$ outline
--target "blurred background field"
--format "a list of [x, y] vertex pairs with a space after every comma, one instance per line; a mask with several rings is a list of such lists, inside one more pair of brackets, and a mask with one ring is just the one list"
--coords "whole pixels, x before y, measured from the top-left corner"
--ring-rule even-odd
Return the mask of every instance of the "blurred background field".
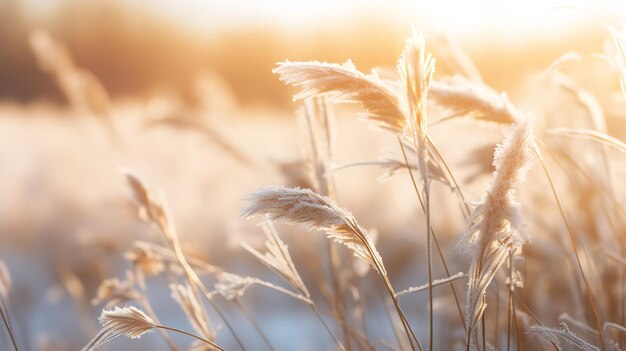
[[[447, 58], [452, 47], [467, 52], [487, 85], [507, 93], [514, 104], [538, 117], [540, 126], [591, 127], [587, 117], [564, 95], [545, 95], [553, 88], [537, 75], [567, 51], [578, 51], [583, 61], [565, 64], [563, 70], [599, 100], [610, 135], [626, 141], [626, 103], [620, 94], [618, 74], [608, 63], [593, 56], [611, 46], [607, 27], [619, 28], [626, 17], [626, 4], [618, 2], [532, 1], [511, 3], [485, 0], [476, 2], [434, 1], [415, 4], [411, 1], [236, 1], [0, 0], [0, 256], [10, 268], [13, 284], [13, 309], [19, 339], [27, 350], [77, 350], [96, 332], [99, 308], [90, 305], [99, 283], [105, 278], [123, 275], [129, 264], [122, 256], [135, 240], [157, 241], [155, 231], [138, 221], [122, 171], [131, 169], [164, 195], [189, 255], [203, 258], [227, 270], [278, 281], [240, 248], [241, 240], [259, 246], [264, 240], [255, 224], [239, 218], [244, 196], [262, 185], [299, 185], [290, 170], [303, 159], [304, 144], [295, 112], [300, 103], [292, 101], [293, 88], [286, 86], [271, 72], [277, 62], [287, 60], [352, 61], [363, 73], [378, 67], [393, 69], [412, 25], [425, 31], [429, 49], [437, 59], [437, 78], [459, 73], [454, 61]], [[379, 248], [395, 284], [405, 287], [426, 282], [423, 268], [424, 237], [415, 233], [423, 221], [406, 173], [378, 183], [382, 171], [374, 166], [337, 171], [339, 201], [367, 226], [380, 232]], [[479, 200], [488, 182], [493, 146], [504, 138], [500, 128], [458, 120], [430, 129], [469, 199]], [[114, 126], [114, 133], [92, 111], [72, 102], [34, 54], [32, 34], [45, 33], [64, 48], [75, 65], [93, 75], [105, 92], [107, 115]], [[318, 324], [303, 317], [302, 328], [289, 321], [308, 312], [295, 302], [259, 288], [245, 296], [278, 349], [311, 350], [331, 348], [332, 339], [320, 341], [310, 335], [325, 334]], [[337, 164], [378, 159], [383, 148], [397, 152], [397, 139], [357, 121], [359, 108], [341, 105], [333, 109], [336, 117]], [[436, 207], [446, 209], [432, 214], [455, 273], [466, 270], [467, 258], [456, 254], [454, 247], [465, 226], [448, 188], [435, 186]], [[536, 238], [530, 252], [542, 258], [563, 232], [556, 210], [543, 190], [521, 194], [523, 203], [550, 204], [540, 213], [528, 213], [530, 231], [553, 233]], [[317, 234], [285, 231], [284, 237], [306, 282], [317, 274], [328, 274], [314, 252], [322, 246]], [[186, 322], [174, 304], [166, 302], [169, 292], [165, 283], [155, 280], [150, 296], [163, 321], [184, 326]], [[550, 302], [551, 295], [527, 293], [537, 308], [555, 304], [541, 315], [549, 321], [568, 309], [564, 301]], [[165, 345], [154, 334], [141, 342], [119, 341], [109, 349], [151, 350]], [[423, 316], [427, 307], [425, 295], [408, 297], [407, 312]], [[556, 172], [572, 210], [583, 197], [570, 196], [567, 174]], [[617, 192], [623, 205], [623, 158], [614, 168]], [[235, 313], [233, 319], [241, 325], [250, 344], [256, 345], [254, 331]], [[529, 187], [546, 187], [536, 168], [529, 174]], [[539, 278], [534, 282], [548, 292], [564, 285]], [[600, 230], [584, 215], [573, 222], [589, 224], [589, 234]], [[450, 313], [445, 292], [440, 302], [442, 314]], [[364, 292], [365, 301], [378, 299], [377, 294]], [[487, 146], [484, 156], [474, 152]], [[230, 347], [231, 339], [217, 339]]]

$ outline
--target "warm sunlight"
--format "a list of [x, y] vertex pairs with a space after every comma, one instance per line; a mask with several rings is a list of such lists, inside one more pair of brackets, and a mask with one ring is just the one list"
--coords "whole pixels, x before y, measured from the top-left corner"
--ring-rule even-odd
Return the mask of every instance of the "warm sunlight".
[[626, 1], [380, 0], [0, 0], [0, 351], [188, 350], [193, 351], [492, 351], [614, 351], [626, 349], [626, 53]]

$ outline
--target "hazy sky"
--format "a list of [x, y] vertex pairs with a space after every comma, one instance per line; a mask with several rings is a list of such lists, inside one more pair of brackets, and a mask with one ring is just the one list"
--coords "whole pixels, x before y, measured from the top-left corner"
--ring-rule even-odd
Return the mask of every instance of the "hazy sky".
[[[188, 26], [191, 30], [206, 31], [219, 30], [229, 26], [237, 26], [243, 23], [269, 23], [286, 26], [292, 29], [305, 29], [310, 25], [322, 23], [328, 25], [350, 18], [350, 14], [357, 14], [361, 11], [379, 14], [398, 23], [426, 22], [439, 30], [443, 30], [456, 36], [478, 35], [487, 30], [506, 30], [508, 35], [527, 33], [529, 28], [541, 31], [567, 27], [568, 23], [582, 20], [589, 21], [608, 22], [613, 25], [626, 19], [626, 1], [620, 0], [523, 0], [438, 0], [430, 1], [408, 0], [393, 1], [373, 0], [174, 0], [124, 0], [120, 2], [134, 10], [144, 11], [148, 10]], [[55, 6], [60, 0], [23, 0], [33, 13], [44, 16], [54, 10]]]

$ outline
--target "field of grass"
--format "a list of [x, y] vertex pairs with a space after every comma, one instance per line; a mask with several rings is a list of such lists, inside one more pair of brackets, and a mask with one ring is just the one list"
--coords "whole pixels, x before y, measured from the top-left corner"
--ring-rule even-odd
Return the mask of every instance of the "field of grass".
[[[268, 52], [255, 66], [243, 41], [235, 46], [232, 64], [195, 74], [181, 95], [158, 89], [117, 94], [105, 78], [84, 66], [62, 39], [42, 29], [29, 31], [23, 41], [37, 70], [55, 90], [51, 98], [22, 102], [15, 96], [0, 100], [0, 287], [0, 350], [456, 350], [621, 350], [626, 348], [626, 103], [626, 29], [607, 26], [579, 44], [553, 55], [550, 48], [535, 47], [536, 54], [514, 59], [467, 50], [453, 39], [425, 29], [406, 28], [404, 46], [396, 52], [378, 53], [368, 67], [385, 57], [398, 57], [369, 71], [349, 60], [336, 62], [316, 52], [309, 62], [299, 52], [267, 65]], [[236, 64], [243, 62], [261, 75], [248, 74], [258, 87], [271, 78], [270, 92], [241, 83]], [[481, 48], [497, 47], [486, 39]], [[242, 94], [255, 103], [241, 103]]]

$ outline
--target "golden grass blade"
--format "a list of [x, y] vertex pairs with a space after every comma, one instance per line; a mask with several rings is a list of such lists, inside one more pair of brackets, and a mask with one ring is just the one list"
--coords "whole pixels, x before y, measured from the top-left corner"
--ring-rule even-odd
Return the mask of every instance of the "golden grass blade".
[[555, 128], [546, 131], [547, 133], [555, 135], [569, 136], [583, 138], [595, 141], [609, 146], [621, 152], [622, 153], [626, 153], [626, 143], [619, 140], [604, 133], [592, 130], [586, 129]]

